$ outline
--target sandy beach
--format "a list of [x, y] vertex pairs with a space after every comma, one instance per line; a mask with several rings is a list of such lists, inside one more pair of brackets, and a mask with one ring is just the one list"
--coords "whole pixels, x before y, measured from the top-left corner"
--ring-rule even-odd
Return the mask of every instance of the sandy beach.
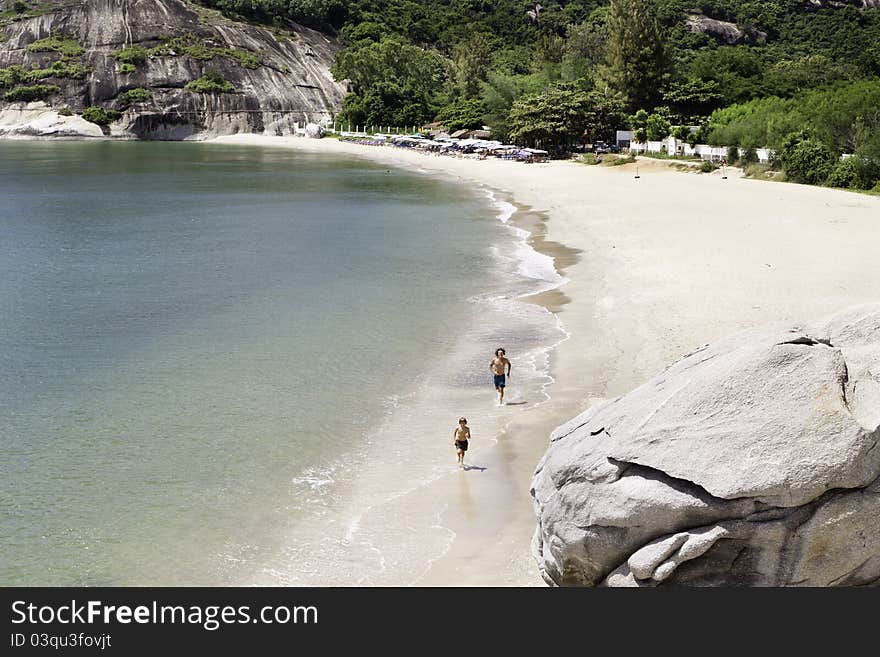
[[533, 299], [557, 314], [569, 337], [551, 352], [549, 402], [530, 408], [507, 407], [510, 412], [496, 422], [496, 443], [475, 447], [483, 473], [461, 472], [442, 478], [400, 502], [400, 512], [416, 514], [425, 499], [448, 501], [438, 523], [454, 540], [415, 581], [399, 582], [420, 585], [543, 585], [529, 551], [535, 523], [529, 493], [530, 476], [546, 447], [551, 430], [597, 401], [626, 393], [692, 350], [739, 329], [779, 320], [807, 320], [856, 304], [880, 299], [880, 270], [877, 247], [880, 242], [880, 198], [824, 188], [749, 180], [730, 169], [727, 176], [677, 172], [663, 163], [640, 159], [637, 179], [633, 165], [614, 167], [585, 166], [570, 161], [533, 164], [436, 156], [390, 147], [368, 147], [333, 140], [236, 135], [216, 141], [349, 154], [493, 189], [516, 204], [544, 214], [545, 224], [533, 228], [535, 248], [556, 258], [557, 269], [569, 280], [558, 289]]

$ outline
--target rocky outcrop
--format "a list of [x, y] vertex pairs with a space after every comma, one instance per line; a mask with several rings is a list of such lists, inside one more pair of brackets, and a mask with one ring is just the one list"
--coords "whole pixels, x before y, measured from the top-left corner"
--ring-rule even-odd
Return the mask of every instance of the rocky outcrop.
[[[87, 0], [80, 2], [56, 0], [43, 6], [44, 14], [37, 9], [12, 18], [0, 30], [0, 70], [18, 66], [22, 75], [34, 77], [33, 70], [44, 70], [48, 75], [16, 84], [23, 86], [38, 84], [58, 88], [36, 100], [8, 98], [13, 84], [0, 85], [0, 110], [4, 116], [0, 131], [30, 134], [45, 124], [59, 125], [48, 118], [54, 116], [63, 125], [77, 125], [57, 115], [59, 109], [80, 113], [91, 105], [119, 111], [123, 116], [102, 129], [103, 134], [148, 138], [185, 138], [244, 132], [287, 134], [310, 123], [325, 123], [339, 109], [345, 90], [328, 72], [338, 47], [332, 38], [295, 24], [283, 30], [230, 21], [213, 11], [178, 0]], [[208, 71], [229, 83], [228, 92], [191, 90], [185, 87]], [[36, 48], [34, 44], [55, 36], [83, 49], [80, 53]], [[122, 49], [136, 47], [143, 60], [127, 64], [117, 57]], [[59, 63], [80, 65], [79, 74], [51, 71]], [[142, 97], [131, 99], [124, 94], [131, 90], [146, 90]]]
[[851, 308], [831, 317], [798, 327], [780, 325], [742, 332], [696, 351], [632, 392], [578, 416], [553, 432], [550, 446], [538, 466], [531, 486], [538, 523], [532, 548], [545, 581], [555, 585], [655, 586], [661, 584], [686, 585], [818, 586], [879, 584], [880, 580], [880, 374], [880, 304]]
[[735, 23], [718, 20], [699, 14], [687, 16], [686, 25], [691, 32], [705, 34], [726, 45], [753, 44], [762, 44], [766, 42], [767, 34], [753, 28], [742, 29]]

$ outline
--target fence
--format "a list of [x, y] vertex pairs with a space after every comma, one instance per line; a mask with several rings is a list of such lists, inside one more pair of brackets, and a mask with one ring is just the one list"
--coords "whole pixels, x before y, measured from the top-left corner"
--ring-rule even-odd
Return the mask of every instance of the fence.
[[[712, 146], [704, 144], [697, 144], [692, 147], [686, 142], [671, 137], [666, 140], [660, 141], [648, 141], [644, 143], [634, 142], [630, 143], [630, 151], [634, 153], [666, 153], [671, 156], [678, 155], [684, 157], [698, 157], [704, 160], [719, 161], [728, 158], [728, 147]], [[756, 151], [758, 161], [762, 163], [768, 163], [773, 155], [773, 150], [759, 147]], [[738, 148], [739, 156], [744, 156], [745, 149]]]

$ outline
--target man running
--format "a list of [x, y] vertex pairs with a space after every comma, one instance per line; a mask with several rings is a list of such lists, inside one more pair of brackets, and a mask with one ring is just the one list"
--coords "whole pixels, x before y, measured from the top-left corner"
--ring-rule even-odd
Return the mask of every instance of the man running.
[[490, 370], [493, 374], [495, 387], [499, 394], [499, 405], [503, 404], [504, 391], [506, 384], [506, 377], [510, 377], [511, 363], [505, 356], [506, 352], [502, 347], [495, 350], [495, 357], [490, 364]]

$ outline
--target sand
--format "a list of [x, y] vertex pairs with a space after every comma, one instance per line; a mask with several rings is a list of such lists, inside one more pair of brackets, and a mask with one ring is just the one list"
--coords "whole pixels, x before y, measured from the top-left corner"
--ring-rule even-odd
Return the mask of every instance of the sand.
[[557, 313], [570, 338], [557, 346], [551, 357], [551, 400], [529, 410], [512, 408], [508, 419], [499, 425], [498, 442], [478, 451], [484, 473], [461, 472], [442, 479], [406, 502], [416, 507], [427, 498], [448, 500], [439, 523], [454, 535], [450, 546], [412, 585], [511, 586], [543, 585], [529, 551], [535, 524], [529, 493], [531, 475], [546, 447], [551, 429], [598, 401], [626, 393], [692, 350], [739, 329], [778, 320], [803, 321], [856, 304], [880, 300], [880, 198], [809, 186], [744, 179], [736, 169], [706, 174], [675, 171], [663, 162], [640, 159], [638, 163], [617, 167], [584, 166], [570, 161], [533, 164], [436, 156], [389, 147], [371, 147], [332, 140], [237, 135], [217, 141], [351, 154], [494, 188], [516, 203], [546, 214], [544, 234], [535, 236], [534, 247], [553, 256], [568, 281], [560, 289], [533, 299]]

